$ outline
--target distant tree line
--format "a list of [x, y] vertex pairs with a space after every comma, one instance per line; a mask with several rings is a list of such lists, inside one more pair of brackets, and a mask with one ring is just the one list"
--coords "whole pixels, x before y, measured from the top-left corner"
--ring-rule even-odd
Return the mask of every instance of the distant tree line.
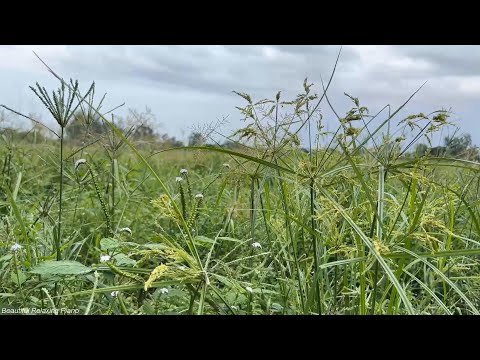
[[[129, 140], [138, 141], [158, 144], [165, 148], [180, 147], [184, 145], [183, 142], [165, 133], [160, 133], [154, 130], [153, 124], [155, 117], [147, 106], [146, 110], [141, 112], [130, 108], [126, 117], [113, 117], [109, 120], [113, 121], [117, 127], [125, 133], [129, 133]], [[91, 119], [87, 119], [85, 114], [80, 111], [76, 113], [66, 129], [66, 139], [73, 142], [82, 143], [105, 135], [112, 129], [99, 117]]]
[[[221, 146], [228, 149], [239, 149], [238, 143], [228, 140], [221, 144], [207, 144], [207, 137], [200, 131], [195, 131], [190, 134], [186, 143], [166, 133], [160, 133], [154, 128], [155, 117], [147, 106], [143, 112], [131, 108], [125, 117], [114, 117], [110, 120], [125, 133], [129, 133], [129, 139], [141, 143], [149, 143], [161, 148], [172, 148], [186, 146]], [[437, 157], [450, 157], [480, 162], [480, 148], [472, 143], [471, 134], [463, 134], [459, 136], [448, 136], [444, 138], [441, 146], [430, 147], [422, 143], [416, 145], [414, 152], [417, 156], [429, 155]], [[5, 111], [0, 110], [0, 135], [6, 140], [16, 143], [20, 141], [26, 141], [32, 144], [39, 144], [54, 140], [48, 129], [40, 124], [41, 120], [38, 115], [28, 114], [32, 118], [36, 119], [40, 122], [32, 122], [28, 130], [20, 129]], [[78, 111], [66, 128], [66, 140], [80, 145], [107, 135], [111, 128], [99, 117], [87, 119], [85, 113]], [[309, 152], [304, 147], [302, 151]]]
[[[173, 148], [185, 146], [217, 146], [217, 144], [209, 144], [207, 136], [200, 131], [193, 131], [185, 143], [174, 136], [159, 132], [155, 125], [155, 116], [147, 106], [143, 112], [135, 109], [129, 109], [126, 117], [113, 117], [109, 119], [125, 134], [128, 134], [128, 138], [138, 144], [146, 144], [153, 145], [157, 148]], [[30, 126], [17, 121], [16, 115], [11, 115], [0, 108], [0, 135], [14, 143], [25, 141], [31, 144], [39, 144], [56, 140], [48, 128], [41, 125], [42, 120], [39, 115], [31, 113], [27, 115], [39, 122], [31, 122]], [[65, 129], [65, 140], [78, 146], [82, 146], [108, 135], [111, 129], [100, 116], [78, 110], [74, 115]], [[233, 149], [238, 146], [235, 142], [227, 141], [220, 146]]]
[[443, 141], [443, 146], [429, 147], [424, 144], [418, 144], [415, 150], [416, 154], [421, 156], [427, 154], [437, 157], [450, 157], [480, 162], [480, 150], [478, 146], [472, 144], [471, 135], [469, 134], [464, 134], [460, 136], [446, 136]]

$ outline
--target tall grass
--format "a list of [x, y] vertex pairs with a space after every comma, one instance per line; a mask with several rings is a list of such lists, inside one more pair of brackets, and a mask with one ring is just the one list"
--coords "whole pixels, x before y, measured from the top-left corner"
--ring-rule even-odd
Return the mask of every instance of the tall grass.
[[[478, 314], [478, 259], [480, 252], [479, 189], [478, 164], [462, 160], [415, 155], [408, 151], [421, 138], [430, 143], [434, 133], [449, 126], [448, 113], [442, 110], [398, 118], [400, 111], [412, 100], [413, 94], [397, 110], [386, 107], [374, 115], [351, 94], [352, 107], [343, 115], [333, 107], [327, 92], [334, 76], [337, 59], [328, 83], [316, 94], [313, 85], [305, 79], [302, 92], [291, 100], [283, 100], [280, 92], [272, 99], [254, 100], [250, 94], [235, 92], [244, 104], [237, 108], [244, 117], [245, 126], [226, 138], [236, 147], [192, 146], [146, 154], [132, 140], [133, 129], [121, 129], [100, 109], [104, 98], [94, 105], [94, 85], [82, 96], [77, 83], [67, 83], [51, 69], [47, 68], [61, 83], [52, 100], [39, 85], [34, 90], [59, 124], [58, 141], [45, 145], [47, 151], [39, 155], [35, 146], [24, 144], [5, 149], [1, 185], [6, 197], [2, 204], [4, 243], [0, 253], [2, 307], [78, 308], [82, 314], [442, 314]], [[96, 121], [103, 122], [109, 131], [99, 139], [85, 139], [77, 149], [64, 138], [64, 130], [79, 108], [87, 129]], [[336, 131], [325, 131], [324, 108], [329, 108], [338, 121]], [[53, 182], [58, 185], [58, 207], [53, 207], [57, 192], [46, 185]], [[60, 155], [55, 158], [53, 146], [59, 146]], [[300, 138], [306, 132], [306, 147]], [[192, 155], [181, 157], [179, 151]]]

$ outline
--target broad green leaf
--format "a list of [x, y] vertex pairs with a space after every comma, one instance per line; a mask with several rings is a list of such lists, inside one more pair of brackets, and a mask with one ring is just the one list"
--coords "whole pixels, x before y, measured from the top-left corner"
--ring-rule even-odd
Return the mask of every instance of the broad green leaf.
[[22, 271], [18, 270], [18, 274], [17, 276], [17, 271], [12, 271], [11, 274], [11, 280], [15, 285], [19, 286], [23, 284], [26, 280], [27, 279], [25, 274]]
[[64, 260], [66, 261], [47, 261], [40, 264], [34, 267], [30, 272], [35, 274], [42, 275], [76, 275], [85, 274], [90, 272], [94, 270], [76, 261]]
[[119, 254], [118, 254], [113, 257], [116, 261], [116, 265], [121, 266], [135, 266], [137, 262], [134, 260], [128, 257], [127, 255], [121, 253]]
[[117, 248], [121, 246], [121, 242], [118, 240], [111, 238], [102, 238], [100, 242], [100, 246], [102, 250], [112, 250]]

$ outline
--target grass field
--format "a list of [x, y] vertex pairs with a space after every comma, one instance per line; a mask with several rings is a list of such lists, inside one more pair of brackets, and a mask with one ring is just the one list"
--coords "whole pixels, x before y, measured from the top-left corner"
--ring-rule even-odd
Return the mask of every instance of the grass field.
[[[337, 132], [324, 132], [321, 108], [331, 108], [326, 85], [315, 93], [306, 79], [303, 92], [291, 101], [284, 101], [279, 92], [273, 99], [257, 101], [247, 94], [239, 93], [240, 111], [245, 117], [245, 126], [228, 138], [234, 146], [215, 145], [165, 149], [131, 140], [131, 132], [115, 126], [107, 115], [102, 116], [91, 90], [81, 93], [76, 83], [63, 83], [54, 98], [40, 87], [34, 88], [58, 124], [55, 139], [36, 143], [12, 137], [12, 132], [3, 131], [0, 157], [3, 161], [0, 176], [0, 307], [3, 313], [29, 312], [96, 314], [478, 314], [480, 305], [478, 256], [480, 252], [479, 166], [472, 161], [414, 153], [414, 146], [449, 124], [446, 111], [399, 118], [397, 110], [387, 108], [373, 115], [352, 96], [352, 110], [336, 113]], [[73, 141], [63, 135], [78, 110], [86, 111], [85, 126], [102, 121], [108, 129], [102, 136]], [[310, 135], [301, 140], [299, 133], [307, 131]]]

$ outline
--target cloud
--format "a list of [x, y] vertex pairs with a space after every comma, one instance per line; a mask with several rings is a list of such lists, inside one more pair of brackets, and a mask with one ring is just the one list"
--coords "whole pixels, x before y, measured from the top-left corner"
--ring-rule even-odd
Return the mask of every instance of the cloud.
[[[230, 91], [234, 90], [248, 92], [255, 98], [272, 97], [281, 89], [285, 97], [292, 97], [302, 90], [303, 79], [307, 77], [315, 83], [315, 91], [321, 92], [320, 78], [326, 82], [331, 74], [340, 46], [278, 45], [222, 45], [102, 46], [0, 46], [0, 71], [9, 73], [8, 86], [0, 84], [0, 96], [7, 99], [12, 98], [12, 88], [26, 87], [25, 80], [27, 74], [33, 75], [29, 84], [46, 71], [31, 52], [32, 48], [49, 64], [63, 76], [77, 78], [86, 87], [89, 82], [95, 80], [99, 88], [108, 92], [112, 106], [125, 101], [129, 107], [151, 106], [166, 127], [177, 133], [193, 123], [193, 119], [212, 120], [223, 115], [230, 115], [232, 126], [239, 125], [240, 116], [234, 107], [242, 102]], [[473, 129], [476, 103], [480, 96], [480, 46], [427, 46], [407, 45], [401, 46], [345, 45], [328, 95], [332, 103], [342, 113], [350, 104], [343, 91], [359, 97], [362, 103], [377, 111], [387, 104], [399, 106], [426, 81], [425, 86], [414, 98], [408, 108], [413, 112], [418, 110], [428, 112], [441, 107], [453, 108], [464, 127], [472, 131], [473, 139], [480, 143], [480, 131]], [[34, 100], [25, 95], [22, 103], [27, 104]]]
[[51, 59], [52, 63], [56, 65], [63, 62], [68, 58], [69, 54], [66, 46], [50, 45], [33, 46], [23, 45], [0, 45], [0, 70], [17, 70], [34, 73], [42, 69], [43, 65], [36, 59], [32, 51], [33, 50], [40, 53], [44, 56]]

